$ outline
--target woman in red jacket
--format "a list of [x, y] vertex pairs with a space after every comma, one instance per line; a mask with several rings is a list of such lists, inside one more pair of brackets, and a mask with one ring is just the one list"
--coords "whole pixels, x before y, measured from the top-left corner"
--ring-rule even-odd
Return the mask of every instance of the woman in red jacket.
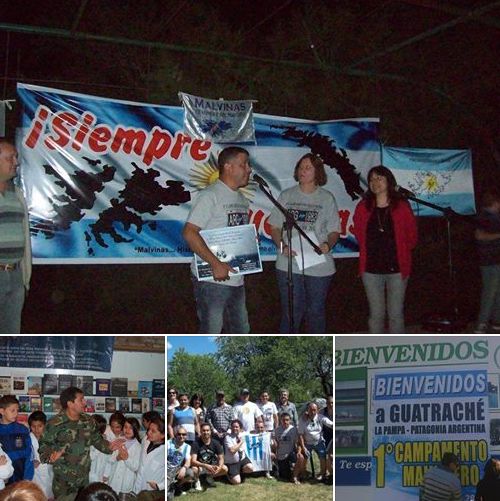
[[387, 292], [387, 311], [389, 319], [389, 329], [391, 333], [404, 333], [404, 301], [407, 282], [411, 271], [412, 251], [417, 242], [417, 233], [416, 220], [410, 205], [396, 190], [397, 184], [394, 176], [388, 168], [381, 165], [371, 168], [368, 174], [368, 182], [369, 188], [355, 210], [353, 233], [358, 241], [360, 250], [359, 269], [368, 299], [370, 312], [369, 317], [369, 333], [383, 333], [386, 311], [386, 290]]

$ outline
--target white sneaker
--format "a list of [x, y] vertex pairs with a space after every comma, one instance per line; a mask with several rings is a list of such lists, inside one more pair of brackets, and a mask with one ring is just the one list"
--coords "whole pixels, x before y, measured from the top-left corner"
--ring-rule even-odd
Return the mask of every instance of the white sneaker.
[[200, 480], [197, 480], [195, 483], [194, 489], [197, 491], [201, 491], [203, 490], [201, 485]]

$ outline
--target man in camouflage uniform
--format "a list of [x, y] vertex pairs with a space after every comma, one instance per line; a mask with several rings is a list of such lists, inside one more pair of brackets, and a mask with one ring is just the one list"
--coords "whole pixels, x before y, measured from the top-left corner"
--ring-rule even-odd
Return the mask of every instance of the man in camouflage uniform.
[[74, 501], [79, 489], [87, 485], [89, 481], [90, 459], [90, 445], [106, 454], [111, 454], [114, 449], [118, 448], [120, 444], [110, 444], [100, 435], [95, 424], [90, 415], [83, 413], [85, 406], [84, 394], [79, 388], [71, 387], [64, 390], [60, 396], [62, 412], [48, 421], [45, 432], [40, 441], [39, 452], [41, 463], [52, 463], [54, 473], [53, 488], [54, 496], [57, 501]]

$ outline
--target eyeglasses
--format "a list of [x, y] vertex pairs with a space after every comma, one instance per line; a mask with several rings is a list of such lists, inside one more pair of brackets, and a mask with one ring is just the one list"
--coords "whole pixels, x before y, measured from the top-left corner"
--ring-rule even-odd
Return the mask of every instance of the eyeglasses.
[[169, 391], [168, 394], [177, 394], [177, 392], [173, 391]]
[[187, 436], [187, 433], [178, 433], [177, 436]]

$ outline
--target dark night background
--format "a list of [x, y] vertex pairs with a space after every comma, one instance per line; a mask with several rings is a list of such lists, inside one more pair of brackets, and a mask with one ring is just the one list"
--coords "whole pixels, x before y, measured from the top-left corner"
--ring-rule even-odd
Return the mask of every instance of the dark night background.
[[[193, 1], [183, 0], [145, 1], [52, 0], [42, 1], [0, 1], [0, 63], [2, 99], [15, 99], [17, 81], [120, 99], [179, 106], [178, 90], [211, 98], [256, 99], [255, 112], [318, 120], [380, 116], [382, 142], [391, 146], [472, 149], [476, 201], [488, 185], [497, 185], [500, 159], [498, 127], [500, 72], [500, 3], [481, 0], [421, 0], [393, 1], [357, 0]], [[197, 326], [188, 265], [35, 265], [23, 319], [23, 333], [195, 333]], [[446, 219], [442, 218], [419, 218], [420, 243], [414, 255], [414, 270], [407, 293], [407, 323], [415, 327], [432, 314], [449, 312], [451, 290], [457, 293], [460, 316], [472, 321], [478, 309], [480, 281], [471, 225], [464, 220], [452, 221], [453, 260], [456, 272], [455, 287], [448, 286]], [[328, 332], [345, 333], [366, 330], [367, 306], [355, 259], [341, 259], [328, 299]], [[265, 263], [265, 273], [247, 277], [247, 303], [253, 333], [276, 332], [279, 325], [279, 302], [273, 263]], [[7, 114], [7, 136], [12, 139], [18, 120], [16, 107]]]

